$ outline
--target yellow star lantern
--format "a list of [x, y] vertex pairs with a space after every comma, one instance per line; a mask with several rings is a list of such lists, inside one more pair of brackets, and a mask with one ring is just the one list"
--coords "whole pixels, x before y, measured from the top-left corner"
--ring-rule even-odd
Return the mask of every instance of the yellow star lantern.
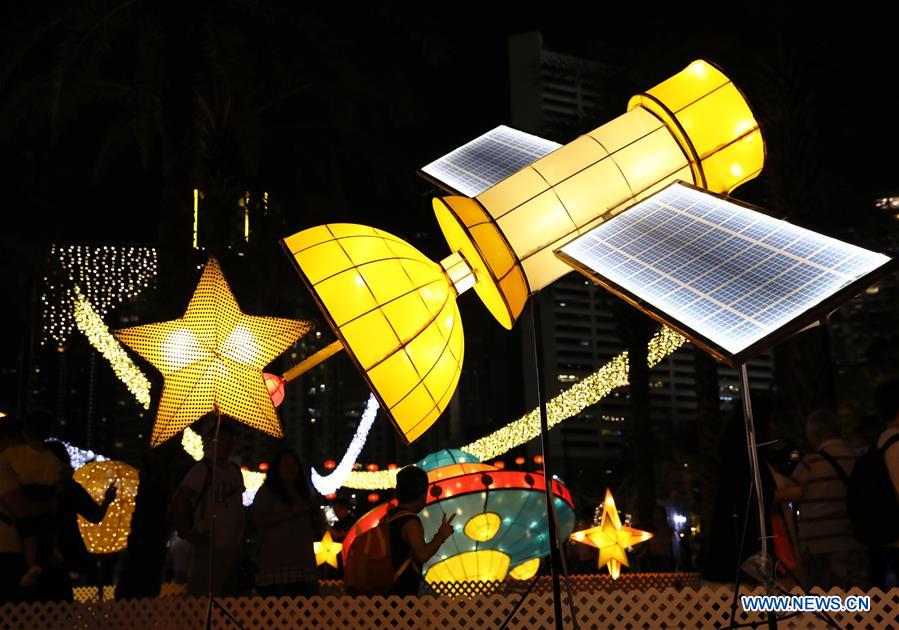
[[183, 318], [116, 331], [115, 336], [153, 365], [163, 374], [165, 381], [151, 437], [151, 445], [156, 446], [178, 433], [209, 412], [217, 412], [276, 437], [284, 436], [262, 374], [263, 368], [312, 328], [310, 322], [268, 317], [248, 316], [241, 311], [216, 259], [210, 257]]
[[330, 531], [327, 531], [320, 542], [314, 542], [314, 551], [316, 559], [316, 565], [318, 566], [326, 563], [336, 569], [338, 568], [338, 561], [337, 557], [341, 553], [343, 545], [332, 540]]
[[92, 523], [79, 515], [77, 519], [81, 535], [89, 552], [95, 554], [114, 553], [125, 549], [130, 529], [139, 479], [138, 471], [130, 465], [117, 461], [108, 460], [89, 462], [74, 472], [73, 479], [82, 486], [96, 502], [101, 502], [106, 491], [113, 483], [118, 488], [115, 500], [110, 504], [104, 517], [99, 523]]
[[[719, 69], [699, 59], [669, 79], [632, 98], [625, 114], [534, 160], [496, 184], [485, 178], [491, 169], [502, 170], [503, 151], [477, 158], [487, 162], [480, 173], [477, 165], [449, 164], [454, 170], [488, 185], [470, 197], [454, 195], [433, 199], [434, 214], [451, 252], [438, 265], [398, 237], [368, 226], [331, 224], [306, 229], [281, 240], [339, 340], [283, 375], [287, 382], [343, 348], [347, 351], [406, 442], [412, 442], [433, 425], [450, 402], [461, 372], [464, 344], [456, 297], [471, 287], [500, 324], [511, 330], [529, 297], [573, 269], [554, 255], [556, 249], [679, 179], [715, 192], [728, 192], [759, 174], [764, 162], [764, 144], [759, 127], [742, 93]], [[455, 189], [444, 174], [445, 188]]]
[[598, 567], [606, 565], [613, 580], [619, 578], [621, 566], [629, 566], [625, 550], [639, 543], [649, 540], [653, 534], [622, 525], [611, 492], [607, 489], [605, 494], [603, 514], [600, 524], [591, 528], [572, 533], [569, 538], [576, 542], [599, 548]]

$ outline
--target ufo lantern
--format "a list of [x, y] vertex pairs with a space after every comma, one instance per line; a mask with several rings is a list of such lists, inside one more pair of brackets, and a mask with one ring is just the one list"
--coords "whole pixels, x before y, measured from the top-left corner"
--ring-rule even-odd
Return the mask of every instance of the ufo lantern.
[[[544, 476], [538, 472], [505, 471], [479, 461], [476, 457], [457, 449], [445, 449], [429, 455], [415, 465], [428, 473], [429, 483], [426, 507], [419, 513], [427, 540], [435, 535], [444, 514], [456, 514], [453, 534], [423, 567], [425, 579], [430, 582], [483, 581], [501, 581], [509, 575], [518, 579], [525, 579], [536, 573], [540, 558], [549, 554]], [[566, 486], [557, 480], [552, 480], [552, 487], [561, 535], [567, 537], [573, 529], [574, 513], [572, 498]], [[357, 536], [377, 525], [394, 503], [384, 503], [362, 516], [346, 536], [343, 549], [346, 554]]]

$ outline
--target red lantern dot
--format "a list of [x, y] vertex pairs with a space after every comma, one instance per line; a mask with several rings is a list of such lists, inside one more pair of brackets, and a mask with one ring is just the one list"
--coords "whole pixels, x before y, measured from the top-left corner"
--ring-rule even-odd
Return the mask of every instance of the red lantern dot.
[[499, 460], [493, 463], [493, 466], [502, 471], [505, 467], [505, 462], [500, 460]]
[[334, 500], [337, 496], [337, 494], [335, 493], [331, 493], [324, 495], [326, 499], [330, 501]]
[[368, 501], [371, 503], [376, 503], [381, 500], [380, 499], [380, 495], [377, 493], [372, 493], [368, 495]]
[[525, 462], [526, 461], [524, 457], [519, 456], [514, 459], [516, 465], [523, 465]]
[[393, 463], [389, 463], [387, 467], [388, 470], [395, 470], [398, 468], [397, 464]]
[[539, 455], [535, 455], [533, 459], [536, 464], [541, 465], [544, 463], [544, 458], [543, 456], [538, 454]]
[[265, 461], [259, 463], [258, 468], [259, 470], [264, 472], [268, 470], [269, 468], [269, 463]]
[[379, 468], [377, 464], [372, 464], [367, 465], [367, 470], [370, 472], [375, 472], [379, 470]]
[[333, 460], [326, 460], [323, 465], [326, 470], [332, 470], [337, 467], [336, 466], [336, 462]]

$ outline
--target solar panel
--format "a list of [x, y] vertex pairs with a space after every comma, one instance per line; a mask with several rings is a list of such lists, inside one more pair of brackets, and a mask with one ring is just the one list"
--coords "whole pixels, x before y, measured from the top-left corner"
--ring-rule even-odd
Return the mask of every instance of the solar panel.
[[779, 339], [815, 321], [886, 272], [893, 261], [889, 257], [804, 229], [681, 183], [675, 183], [558, 249], [557, 256], [662, 322], [671, 325], [711, 353], [735, 365]]
[[557, 143], [501, 125], [425, 166], [420, 171], [451, 192], [471, 197], [475, 196], [561, 146]]

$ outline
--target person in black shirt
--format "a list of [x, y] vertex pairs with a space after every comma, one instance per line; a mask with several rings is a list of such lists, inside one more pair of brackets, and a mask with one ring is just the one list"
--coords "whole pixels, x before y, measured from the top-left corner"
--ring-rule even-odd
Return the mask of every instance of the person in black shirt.
[[425, 543], [423, 526], [417, 514], [425, 507], [428, 484], [427, 473], [414, 466], [407, 466], [398, 472], [396, 486], [397, 506], [388, 512], [389, 524], [389, 536], [393, 566], [398, 575], [390, 594], [404, 596], [417, 594], [422, 574], [421, 568], [424, 563], [437, 553], [440, 547], [453, 533], [452, 523], [455, 513], [448, 517], [444, 514], [437, 532], [430, 542]]
[[56, 440], [50, 440], [44, 443], [48, 451], [58, 458], [63, 467], [63, 477], [58, 498], [57, 524], [58, 530], [58, 544], [68, 571], [72, 573], [83, 574], [93, 569], [93, 563], [79, 530], [76, 516], [80, 515], [92, 523], [98, 523], [103, 520], [109, 507], [116, 497], [117, 489], [114, 484], [110, 485], [105, 492], [102, 502], [98, 504], [84, 488], [72, 478], [73, 470], [69, 454], [64, 445]]

